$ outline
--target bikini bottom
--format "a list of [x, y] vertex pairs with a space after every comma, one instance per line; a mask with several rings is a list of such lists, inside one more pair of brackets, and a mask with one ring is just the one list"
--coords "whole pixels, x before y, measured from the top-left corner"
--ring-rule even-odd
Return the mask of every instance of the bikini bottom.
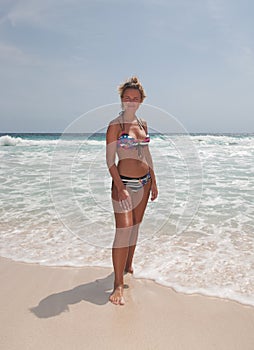
[[150, 181], [151, 177], [150, 173], [148, 172], [147, 174], [142, 177], [138, 178], [127, 177], [122, 175], [120, 175], [120, 177], [124, 185], [129, 188], [133, 191], [136, 192], [141, 189]]

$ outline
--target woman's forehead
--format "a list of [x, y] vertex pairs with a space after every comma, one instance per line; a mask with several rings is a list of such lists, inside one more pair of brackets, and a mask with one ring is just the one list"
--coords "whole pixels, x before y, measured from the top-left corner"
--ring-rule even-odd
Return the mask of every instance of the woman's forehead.
[[140, 91], [138, 89], [132, 88], [128, 88], [124, 91], [123, 95], [126, 96], [135, 96], [140, 97]]

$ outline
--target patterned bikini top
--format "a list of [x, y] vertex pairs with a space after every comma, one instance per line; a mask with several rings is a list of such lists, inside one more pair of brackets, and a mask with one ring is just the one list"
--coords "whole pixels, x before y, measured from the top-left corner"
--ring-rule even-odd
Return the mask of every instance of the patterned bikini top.
[[150, 138], [148, 134], [147, 134], [145, 139], [141, 140], [133, 138], [123, 131], [117, 141], [117, 146], [122, 148], [125, 149], [129, 149], [140, 146], [146, 146], [149, 144], [150, 140]]
[[[145, 139], [142, 140], [133, 138], [129, 134], [124, 131], [124, 124], [122, 123], [123, 124], [120, 123], [122, 129], [122, 133], [121, 134], [117, 140], [117, 147], [120, 147], [124, 149], [138, 148], [139, 150], [139, 146], [146, 146], [149, 144], [150, 140], [150, 136], [147, 134], [145, 138]], [[140, 129], [144, 129], [144, 126], [141, 120], [137, 117], [137, 119]]]

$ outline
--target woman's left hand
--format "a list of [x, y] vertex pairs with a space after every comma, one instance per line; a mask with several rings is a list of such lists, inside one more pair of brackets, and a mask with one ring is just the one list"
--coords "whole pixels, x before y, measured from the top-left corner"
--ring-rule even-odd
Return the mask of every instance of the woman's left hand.
[[157, 185], [152, 183], [151, 188], [151, 200], [153, 201], [157, 198], [158, 194], [158, 192]]

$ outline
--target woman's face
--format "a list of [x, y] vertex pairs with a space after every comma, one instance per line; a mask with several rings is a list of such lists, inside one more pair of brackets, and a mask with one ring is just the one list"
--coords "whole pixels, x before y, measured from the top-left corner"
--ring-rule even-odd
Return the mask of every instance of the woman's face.
[[141, 103], [141, 95], [138, 89], [131, 88], [127, 88], [124, 92], [122, 97], [121, 99], [124, 111], [125, 110], [131, 110], [136, 111]]

